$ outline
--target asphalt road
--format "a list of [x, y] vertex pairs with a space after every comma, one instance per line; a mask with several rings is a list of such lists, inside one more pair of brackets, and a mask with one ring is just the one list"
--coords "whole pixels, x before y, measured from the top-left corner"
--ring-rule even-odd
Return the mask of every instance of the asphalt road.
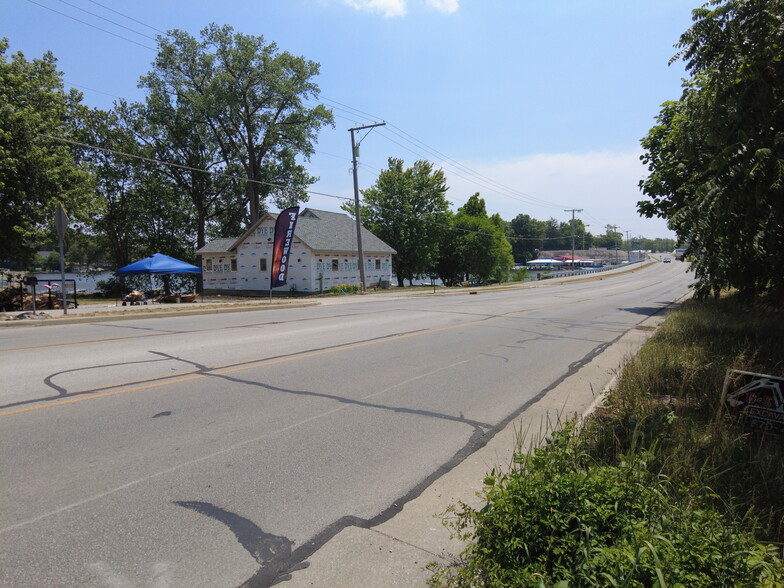
[[0, 515], [0, 586], [212, 587], [267, 586], [284, 577], [345, 525], [364, 525], [388, 518], [443, 472], [447, 471], [549, 389], [635, 325], [685, 295], [691, 279], [680, 262], [592, 280], [458, 295], [374, 296], [339, 299], [318, 307], [0, 330], [0, 471], [3, 509]]

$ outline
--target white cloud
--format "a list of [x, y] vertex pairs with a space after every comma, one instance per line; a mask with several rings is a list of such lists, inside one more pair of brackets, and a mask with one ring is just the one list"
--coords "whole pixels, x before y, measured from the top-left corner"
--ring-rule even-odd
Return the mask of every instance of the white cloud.
[[[407, 8], [408, 0], [342, 0], [345, 4], [352, 7], [357, 10], [364, 10], [370, 12], [380, 13], [385, 17], [401, 17], [407, 15]], [[426, 4], [438, 11], [447, 14], [455, 13], [459, 7], [459, 0], [426, 0]]]
[[406, 0], [343, 0], [344, 3], [358, 10], [366, 10], [372, 12], [379, 12], [385, 17], [405, 16], [406, 12]]
[[673, 236], [662, 219], [649, 219], [640, 217], [636, 209], [637, 202], [644, 199], [637, 182], [648, 174], [639, 159], [640, 151], [625, 152], [603, 152], [538, 154], [513, 160], [493, 162], [462, 162], [469, 168], [511, 189], [493, 188], [487, 180], [468, 181], [471, 177], [447, 164], [443, 167], [450, 187], [446, 197], [457, 206], [462, 206], [470, 195], [478, 191], [485, 200], [489, 214], [497, 212], [507, 221], [520, 214], [527, 214], [542, 221], [552, 217], [565, 222], [572, 216], [567, 209], [584, 209], [576, 216], [590, 226], [589, 231], [595, 234], [604, 234], [606, 225], [618, 225], [620, 231], [652, 238]]
[[427, 0], [427, 4], [439, 11], [447, 14], [451, 14], [457, 12], [459, 5], [459, 0]]

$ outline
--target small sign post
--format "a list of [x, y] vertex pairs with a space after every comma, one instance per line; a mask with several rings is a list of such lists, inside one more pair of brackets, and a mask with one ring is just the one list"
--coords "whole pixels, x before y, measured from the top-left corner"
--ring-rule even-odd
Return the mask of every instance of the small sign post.
[[64, 235], [68, 225], [69, 219], [61, 203], [58, 204], [55, 216], [55, 221], [58, 234], [59, 246], [59, 254], [61, 281], [61, 289], [63, 312], [67, 315], [67, 294], [65, 285], [64, 270], [64, 252], [63, 243]]
[[723, 401], [729, 413], [734, 416], [747, 427], [752, 430], [780, 435], [784, 435], [784, 378], [768, 375], [736, 370], [728, 370], [725, 380], [723, 391]]

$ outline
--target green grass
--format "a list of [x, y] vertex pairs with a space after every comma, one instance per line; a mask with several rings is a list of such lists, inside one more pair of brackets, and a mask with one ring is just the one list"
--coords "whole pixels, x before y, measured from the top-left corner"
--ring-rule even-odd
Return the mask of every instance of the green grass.
[[524, 452], [519, 446], [514, 465], [507, 471], [493, 471], [485, 480], [485, 506], [477, 510], [461, 504], [450, 508], [447, 525], [469, 545], [455, 565], [431, 564], [433, 586], [742, 586], [784, 586], [780, 544], [784, 541], [784, 444], [781, 438], [749, 432], [731, 420], [722, 406], [722, 384], [729, 368], [784, 376], [784, 312], [764, 305], [744, 305], [734, 295], [715, 300], [689, 301], [670, 315], [640, 352], [625, 365], [617, 385], [600, 409], [579, 429], [569, 422], [537, 448]]

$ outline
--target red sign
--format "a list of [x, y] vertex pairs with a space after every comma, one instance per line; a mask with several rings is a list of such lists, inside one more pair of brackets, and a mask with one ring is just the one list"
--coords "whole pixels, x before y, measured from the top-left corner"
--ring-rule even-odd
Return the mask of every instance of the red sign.
[[272, 281], [271, 286], [273, 288], [285, 285], [290, 264], [289, 261], [290, 251], [294, 236], [294, 232], [299, 213], [299, 207], [295, 206], [282, 211], [276, 220], [273, 249], [272, 273], [271, 278]]

